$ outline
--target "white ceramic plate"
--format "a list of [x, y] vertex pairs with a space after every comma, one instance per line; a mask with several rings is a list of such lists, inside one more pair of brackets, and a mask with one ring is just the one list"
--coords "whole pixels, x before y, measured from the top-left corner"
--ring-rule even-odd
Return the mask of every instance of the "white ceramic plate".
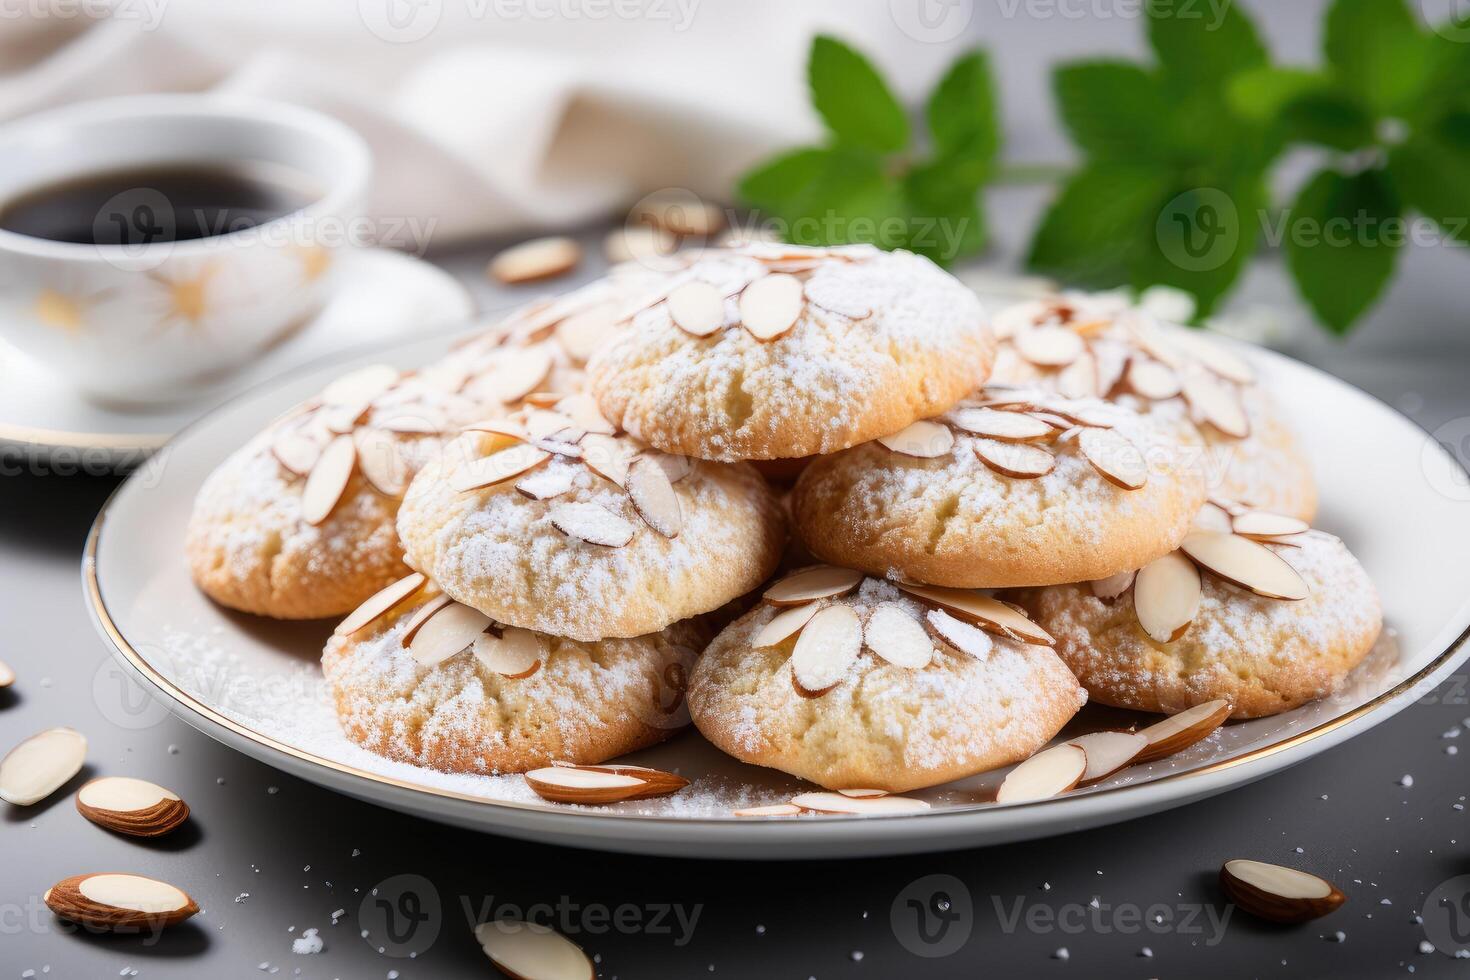
[[87, 399], [36, 360], [0, 342], [0, 442], [46, 457], [68, 453], [82, 463], [127, 468], [138, 464], [184, 426], [231, 397], [324, 356], [399, 337], [415, 336], [470, 318], [474, 303], [462, 284], [438, 267], [409, 255], [381, 248], [346, 251], [331, 274], [336, 278], [333, 295], [319, 315], [261, 353], [257, 359], [217, 383], [172, 402], [155, 406], [109, 405]]
[[[769, 820], [733, 819], [731, 807], [784, 800], [802, 787], [789, 776], [733, 762], [690, 731], [630, 759], [682, 772], [695, 783], [674, 797], [597, 809], [554, 806], [533, 797], [519, 777], [454, 776], [381, 760], [349, 744], [337, 731], [315, 662], [331, 623], [273, 623], [226, 612], [206, 601], [190, 584], [181, 547], [191, 499], [205, 474], [266, 421], [350, 365], [385, 359], [405, 367], [425, 362], [448, 346], [445, 341], [419, 341], [309, 371], [239, 398], [187, 429], [122, 487], [101, 512], [87, 544], [84, 581], [97, 622], [124, 662], [186, 722], [250, 756], [341, 792], [438, 821], [551, 843], [616, 850], [697, 856], [798, 858], [928, 851], [1038, 837], [1113, 822], [1187, 803], [1260, 778], [1330, 748], [1384, 721], [1449, 674], [1466, 657], [1470, 607], [1461, 570], [1470, 551], [1470, 505], [1437, 490], [1456, 465], [1413, 424], [1362, 393], [1322, 373], [1265, 351], [1252, 357], [1303, 435], [1323, 490], [1319, 526], [1344, 537], [1381, 589], [1389, 631], [1341, 695], [1276, 717], [1235, 724], [1178, 756], [1126, 771], [1092, 788], [1043, 802], [1002, 806], [989, 803], [1001, 771], [917, 793], [932, 804], [931, 811], [906, 817], [804, 817]], [[1078, 724], [1098, 728], [1116, 721], [1088, 708]]]

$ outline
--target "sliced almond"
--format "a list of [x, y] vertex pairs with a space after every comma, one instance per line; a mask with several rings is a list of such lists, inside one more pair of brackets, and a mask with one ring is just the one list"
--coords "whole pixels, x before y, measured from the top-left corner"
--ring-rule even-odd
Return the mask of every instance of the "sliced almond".
[[189, 808], [175, 793], [148, 781], [127, 777], [103, 777], [88, 782], [79, 790], [75, 801], [77, 810], [83, 817], [100, 826], [125, 835], [150, 838], [165, 835], [180, 826], [189, 816]]
[[575, 471], [569, 467], [561, 467], [534, 471], [520, 479], [515, 485], [516, 491], [531, 499], [540, 500], [551, 499], [566, 493], [572, 489], [575, 481]]
[[947, 644], [954, 649], [983, 661], [988, 658], [994, 644], [985, 632], [951, 615], [942, 609], [930, 609], [926, 616], [926, 620], [935, 633]]
[[544, 925], [499, 918], [475, 926], [474, 934], [483, 951], [497, 969], [515, 980], [595, 980], [595, 968], [582, 949], [570, 940]]
[[645, 262], [659, 260], [668, 261], [678, 246], [678, 239], [664, 229], [649, 225], [628, 225], [610, 232], [604, 241], [604, 252], [609, 262], [614, 263], [633, 261]]
[[181, 922], [199, 911], [197, 904], [183, 891], [170, 884], [143, 876], [128, 874], [107, 873], [73, 876], [54, 884], [43, 896], [44, 903], [60, 918], [99, 929], [129, 932], [145, 929], [153, 930]]
[[662, 536], [673, 539], [678, 536], [682, 527], [682, 515], [680, 501], [666, 472], [656, 460], [643, 457], [633, 461], [629, 467], [625, 487], [636, 511], [646, 524]]
[[1255, 372], [1248, 362], [1219, 342], [1196, 330], [1184, 329], [1172, 332], [1169, 340], [1174, 346], [1181, 349], [1214, 373], [1230, 381], [1243, 385], [1254, 383]]
[[375, 490], [386, 496], [395, 498], [403, 495], [411, 478], [410, 466], [400, 449], [398, 441], [392, 434], [376, 428], [357, 429], [352, 436], [356, 449], [357, 464], [364, 477]]
[[1135, 344], [1153, 358], [1172, 368], [1178, 369], [1186, 362], [1182, 352], [1171, 342], [1157, 322], [1151, 315], [1137, 310], [1131, 310], [1118, 318], [1118, 322], [1125, 325]]
[[950, 412], [946, 418], [955, 427], [973, 434], [1006, 442], [1026, 442], [1049, 438], [1055, 431], [1047, 422], [1022, 412], [1006, 411], [990, 408], [961, 408]]
[[1101, 338], [1093, 341], [1089, 346], [1094, 357], [1097, 377], [1097, 396], [1102, 397], [1110, 396], [1127, 371], [1130, 360], [1130, 348], [1122, 343]]
[[1090, 583], [1090, 588], [1094, 596], [1107, 600], [1114, 599], [1126, 592], [1134, 583], [1136, 571], [1125, 571]]
[[1135, 612], [1140, 626], [1149, 637], [1159, 643], [1170, 643], [1184, 635], [1198, 611], [1201, 598], [1200, 574], [1194, 564], [1178, 552], [1170, 552], [1138, 571], [1133, 596]]
[[581, 441], [583, 463], [595, 473], [620, 487], [625, 488], [630, 464], [638, 454], [637, 448], [627, 440], [599, 433], [588, 433]]
[[801, 605], [821, 599], [835, 598], [849, 593], [862, 582], [864, 575], [860, 571], [828, 565], [819, 565], [800, 570], [785, 577], [775, 583], [764, 592], [763, 598], [767, 603], [777, 606]]
[[1211, 374], [1196, 370], [1186, 373], [1182, 385], [1183, 395], [1199, 418], [1227, 436], [1244, 438], [1250, 435], [1250, 424], [1243, 405], [1237, 392]]
[[588, 433], [607, 435], [613, 435], [617, 429], [603, 415], [596, 401], [591, 395], [582, 391], [563, 396], [555, 405], [558, 412], [571, 420], [574, 425]]
[[531, 676], [539, 669], [547, 654], [546, 642], [538, 633], [522, 628], [506, 627], [499, 636], [489, 633], [482, 633], [474, 637], [472, 651], [476, 659], [490, 671], [511, 679], [520, 679]]
[[818, 274], [807, 280], [804, 286], [804, 295], [808, 301], [824, 310], [855, 320], [863, 320], [872, 315], [871, 307], [853, 294], [852, 286], [840, 276]]
[[1129, 387], [1140, 396], [1152, 400], [1163, 400], [1178, 396], [1181, 391], [1180, 379], [1173, 369], [1157, 361], [1140, 357], [1133, 359], [1129, 366], [1127, 375]]
[[1259, 543], [1238, 535], [1195, 529], [1187, 535], [1181, 545], [1181, 550], [1198, 565], [1227, 581], [1264, 597], [1292, 601], [1304, 599], [1311, 593], [1308, 585], [1298, 572], [1282, 558]]
[[931, 605], [940, 607], [966, 621], [980, 626], [988, 631], [999, 633], [1027, 643], [1054, 645], [1055, 639], [1027, 616], [1011, 605], [972, 590], [910, 584], [900, 582], [895, 584], [902, 590]]
[[407, 622], [404, 633], [400, 641], [405, 648], [409, 647], [424, 624], [442, 609], [453, 601], [448, 595], [440, 594], [430, 599], [422, 606], [417, 609]]
[[1333, 884], [1315, 875], [1292, 868], [1246, 859], [1232, 859], [1223, 864], [1220, 874], [1220, 885], [1227, 898], [1248, 913], [1273, 922], [1288, 924], [1300, 923], [1326, 915], [1340, 907], [1345, 901], [1345, 895]]
[[856, 612], [847, 605], [831, 605], [822, 609], [808, 622], [798, 638], [790, 659], [794, 684], [798, 693], [806, 697], [819, 697], [842, 681], [861, 652], [863, 637], [862, 627]]
[[554, 331], [555, 339], [573, 360], [584, 363], [607, 342], [616, 329], [615, 318], [617, 310], [614, 304], [604, 303], [573, 314], [558, 322]]
[[505, 284], [516, 284], [556, 277], [571, 271], [580, 261], [582, 253], [580, 245], [573, 239], [558, 236], [533, 239], [513, 246], [497, 254], [489, 263], [487, 271], [490, 276]]
[[703, 200], [693, 192], [683, 189], [654, 192], [639, 201], [629, 216], [634, 222], [659, 228], [678, 236], [708, 237], [723, 228], [726, 222], [725, 213], [717, 206]]
[[321, 400], [327, 405], [355, 405], [370, 402], [388, 390], [399, 380], [401, 373], [397, 368], [386, 364], [375, 364], [355, 370], [334, 380], [323, 389], [320, 395]]
[[787, 273], [777, 273], [757, 279], [742, 291], [739, 301], [739, 310], [743, 327], [758, 340], [767, 341], [777, 339], [792, 329], [801, 315], [804, 303], [802, 281]]
[[363, 401], [353, 404], [327, 405], [319, 409], [315, 417], [328, 432], [335, 434], [348, 434], [365, 419], [372, 409], [372, 402]]
[[509, 418], [499, 417], [475, 421], [462, 426], [462, 431], [469, 432], [482, 432], [504, 437], [519, 442], [527, 442], [531, 438], [525, 427], [521, 422]]
[[1149, 744], [1147, 738], [1137, 732], [1101, 731], [1074, 738], [1068, 743], [1083, 749], [1086, 754], [1086, 768], [1078, 783], [1084, 785], [1097, 782], [1110, 776], [1134, 762]]
[[1147, 483], [1148, 465], [1142, 452], [1131, 441], [1114, 430], [1090, 427], [1081, 429], [1078, 439], [1079, 450], [1097, 472], [1114, 485], [1126, 490], [1139, 490]]
[[549, 459], [551, 454], [540, 447], [527, 443], [519, 443], [468, 463], [451, 474], [450, 485], [456, 492], [467, 492], [492, 486], [521, 475]]
[[954, 434], [946, 425], [926, 420], [920, 420], [913, 423], [898, 432], [878, 439], [879, 443], [891, 451], [916, 458], [936, 458], [947, 454], [952, 450], [954, 443]]
[[301, 497], [300, 508], [302, 519], [311, 525], [319, 525], [324, 522], [338, 503], [346, 489], [356, 462], [356, 451], [354, 439], [349, 435], [339, 435], [328, 444], [307, 478]]
[[865, 799], [882, 797], [892, 795], [889, 791], [881, 789], [863, 788], [850, 788], [838, 790], [838, 792], [847, 797], [857, 799]]
[[524, 778], [531, 789], [544, 799], [552, 802], [589, 805], [604, 804], [643, 798], [648, 795], [664, 795], [666, 791], [650, 794], [650, 782], [638, 775], [604, 771], [580, 767], [553, 766], [524, 773]]
[[378, 619], [400, 603], [419, 591], [427, 583], [427, 576], [419, 572], [413, 572], [380, 590], [365, 601], [334, 628], [334, 634], [338, 636], [352, 635]]
[[581, 458], [582, 452], [580, 441], [587, 433], [575, 427], [568, 427], [538, 438], [533, 438], [532, 444], [539, 448], [552, 454], [571, 459]]
[[1253, 538], [1272, 538], [1304, 533], [1311, 529], [1307, 523], [1296, 518], [1259, 510], [1250, 510], [1231, 517], [1231, 528], [1235, 534]]
[[1233, 520], [1231, 514], [1215, 502], [1207, 501], [1196, 514], [1191, 525], [1199, 529], [1216, 531], [1226, 533], [1233, 533]]
[[0, 798], [15, 805], [28, 806], [44, 799], [75, 776], [85, 762], [87, 742], [84, 736], [71, 728], [59, 727], [42, 731], [20, 743], [0, 761]]
[[1086, 349], [1083, 340], [1077, 333], [1065, 327], [1044, 325], [1021, 331], [1014, 338], [1015, 349], [1024, 359], [1035, 365], [1045, 367], [1062, 367], [1072, 363]]
[[375, 411], [371, 418], [371, 423], [375, 429], [406, 435], [432, 435], [444, 432], [449, 426], [448, 421], [440, 411], [429, 406], [416, 405], [411, 407], [382, 409]]
[[665, 301], [673, 323], [683, 331], [695, 337], [707, 337], [724, 327], [725, 313], [725, 297], [716, 287], [706, 282], [695, 280], [685, 283], [672, 290]]
[[801, 630], [820, 609], [820, 605], [814, 601], [805, 605], [795, 606], [781, 611], [763, 626], [752, 638], [752, 647], [756, 649], [775, 646]]
[[794, 797], [791, 802], [802, 809], [818, 813], [869, 816], [898, 815], [918, 813], [932, 808], [926, 801], [904, 796], [886, 795], [875, 797], [852, 797], [840, 792], [809, 792]]
[[996, 802], [1005, 804], [1025, 802], [1051, 798], [1073, 789], [1081, 779], [1087, 768], [1087, 755], [1084, 749], [1074, 744], [1061, 744], [1041, 751], [1018, 765], [1007, 774], [997, 792]]
[[409, 646], [409, 652], [418, 664], [428, 667], [433, 667], [464, 651], [492, 623], [491, 618], [471, 607], [452, 601], [434, 613], [419, 627]]
[[1027, 444], [1008, 443], [986, 438], [978, 438], [973, 441], [974, 451], [979, 459], [992, 470], [1008, 477], [1024, 479], [1040, 478], [1055, 469], [1056, 459], [1052, 453], [1040, 447]]
[[8, 688], [13, 685], [16, 676], [13, 669], [5, 661], [0, 661], [0, 689]]
[[737, 809], [731, 811], [734, 817], [748, 818], [790, 816], [797, 816], [804, 811], [797, 805], [790, 803], [780, 803]]
[[541, 386], [550, 374], [555, 363], [550, 352], [543, 344], [521, 348], [505, 348], [497, 352], [494, 360], [481, 379], [499, 401], [505, 404], [516, 403]]
[[553, 761], [553, 767], [569, 768], [587, 771], [633, 776], [643, 781], [645, 785], [641, 798], [664, 795], [674, 792], [689, 785], [689, 780], [676, 774], [650, 767], [621, 763], [578, 764], [565, 761]]
[[694, 471], [694, 461], [688, 457], [676, 454], [656, 452], [644, 454], [655, 461], [664, 471], [670, 483], [677, 483], [689, 476]]
[[636, 529], [632, 524], [599, 504], [591, 503], [563, 503], [553, 505], [549, 517], [553, 526], [564, 534], [590, 544], [607, 547], [623, 547], [631, 541]]
[[324, 444], [321, 440], [297, 430], [282, 434], [273, 441], [271, 451], [276, 460], [287, 470], [297, 476], [308, 476], [323, 452]]
[[1058, 373], [1056, 383], [1058, 392], [1064, 397], [1074, 399], [1096, 397], [1099, 393], [1099, 382], [1097, 362], [1090, 352], [1084, 350]]
[[900, 603], [884, 602], [875, 608], [864, 625], [864, 644], [882, 659], [896, 666], [911, 669], [922, 669], [930, 663], [935, 653], [935, 648], [923, 626]]
[[1224, 700], [1214, 700], [1187, 709], [1139, 731], [1150, 743], [1136, 759], [1137, 763], [1149, 762], [1178, 752], [1207, 737], [1222, 725], [1232, 710], [1230, 703]]

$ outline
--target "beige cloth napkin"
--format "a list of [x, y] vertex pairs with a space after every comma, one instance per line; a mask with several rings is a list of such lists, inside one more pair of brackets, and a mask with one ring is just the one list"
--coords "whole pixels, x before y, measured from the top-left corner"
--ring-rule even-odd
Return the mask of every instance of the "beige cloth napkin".
[[643, 194], [669, 187], [686, 188], [712, 201], [727, 201], [738, 173], [775, 149], [820, 135], [807, 95], [803, 61], [813, 33], [831, 31], [866, 50], [909, 97], [930, 83], [966, 40], [905, 29], [904, 0], [331, 0], [27, 0], [29, 15], [0, 22], [0, 120], [87, 98], [155, 91], [223, 91], [282, 99], [332, 113], [357, 129], [373, 146], [377, 167], [369, 208], [374, 216], [432, 222], [434, 245], [488, 233], [571, 224], [615, 215]]

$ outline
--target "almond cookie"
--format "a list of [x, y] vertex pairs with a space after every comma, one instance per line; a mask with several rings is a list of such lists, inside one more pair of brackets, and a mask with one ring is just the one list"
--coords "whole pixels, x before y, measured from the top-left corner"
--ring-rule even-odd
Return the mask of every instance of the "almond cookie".
[[1013, 607], [973, 591], [898, 585], [833, 566], [814, 566], [787, 577], [768, 589], [764, 602], [718, 635], [695, 666], [688, 694], [690, 714], [704, 736], [725, 752], [747, 763], [775, 768], [833, 789], [871, 788], [899, 792], [942, 783], [1020, 761], [1047, 743], [1084, 704], [1087, 695], [1048, 645], [1050, 638]]
[[419, 573], [391, 585], [343, 622], [325, 646], [322, 664], [344, 732], [355, 744], [387, 758], [448, 772], [490, 774], [526, 771], [558, 761], [592, 765], [665, 739], [689, 722], [683, 694], [694, 655], [709, 635], [690, 622], [648, 636], [585, 643], [506, 626], [450, 600]]
[[593, 409], [575, 417], [552, 410], [528, 409], [504, 419], [474, 424], [416, 477], [398, 515], [398, 530], [412, 565], [432, 575], [448, 595], [505, 623], [584, 641], [643, 635], [717, 608], [755, 587], [775, 569], [785, 541], [785, 520], [777, 500], [759, 475], [746, 464], [718, 464], [661, 453], [616, 430]]
[[994, 345], [977, 297], [928, 260], [905, 252], [886, 253], [867, 245], [817, 249], [765, 244], [704, 252], [630, 307], [631, 326], [594, 357], [588, 367], [592, 390], [609, 419], [662, 451], [722, 461], [791, 458], [833, 452], [898, 430], [917, 419], [942, 411], [987, 377]]
[[1072, 397], [1097, 396], [1119, 401], [1196, 425], [1217, 464], [1210, 488], [1211, 493], [1310, 521], [1316, 511], [1317, 489], [1305, 453], [1248, 361], [1203, 331], [1166, 323], [1110, 294], [1065, 293], [1059, 296], [1025, 302], [1000, 310], [994, 321], [999, 341], [993, 383], [1039, 385]]
[[955, 587], [984, 588], [1060, 583], [1100, 577], [1138, 566], [1176, 548], [1206, 495], [1200, 446], [1179, 441], [1179, 430], [1120, 406], [1095, 399], [1071, 400], [1038, 390], [988, 388], [941, 416], [920, 422], [895, 435], [814, 461], [803, 473], [791, 497], [796, 532], [815, 556], [881, 575]]
[[1122, 707], [1169, 714], [1216, 698], [1230, 701], [1236, 719], [1272, 715], [1334, 693], [1372, 647], [1382, 627], [1379, 600], [1366, 572], [1339, 540], [1288, 516], [1210, 503], [1180, 549], [1138, 570], [1103, 581], [1022, 591], [1017, 598], [1057, 640], [1057, 650], [1097, 702]]

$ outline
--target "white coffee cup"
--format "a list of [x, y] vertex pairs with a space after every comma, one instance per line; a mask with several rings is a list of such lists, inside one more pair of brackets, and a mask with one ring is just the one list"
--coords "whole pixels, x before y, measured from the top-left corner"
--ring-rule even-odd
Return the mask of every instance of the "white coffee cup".
[[173, 242], [171, 203], [154, 188], [131, 188], [104, 205], [96, 220], [135, 223], [140, 233], [122, 236], [123, 245], [56, 241], [0, 229], [0, 335], [87, 394], [122, 400], [165, 401], [208, 385], [317, 312], [330, 292], [335, 251], [354, 242], [364, 231], [355, 224], [371, 174], [371, 154], [365, 142], [347, 126], [320, 113], [281, 103], [232, 97], [170, 94], [102, 99], [42, 113], [0, 127], [0, 205], [45, 186], [91, 175], [183, 166], [269, 172], [300, 180], [305, 207], [252, 227]]

